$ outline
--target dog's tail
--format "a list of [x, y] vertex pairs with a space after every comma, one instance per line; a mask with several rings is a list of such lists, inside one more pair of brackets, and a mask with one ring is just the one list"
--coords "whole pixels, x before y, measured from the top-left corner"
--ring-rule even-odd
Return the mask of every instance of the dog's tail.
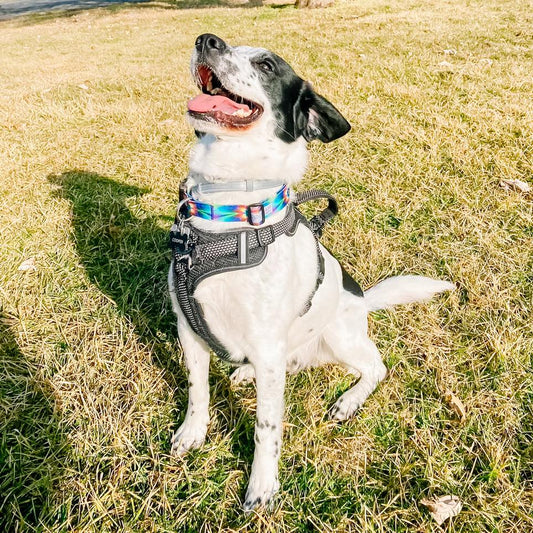
[[375, 311], [392, 307], [396, 305], [429, 300], [434, 295], [441, 292], [454, 289], [455, 285], [449, 282], [441, 280], [437, 280], [421, 276], [406, 275], [408, 276], [397, 276], [386, 279], [365, 292], [364, 297], [368, 311]]

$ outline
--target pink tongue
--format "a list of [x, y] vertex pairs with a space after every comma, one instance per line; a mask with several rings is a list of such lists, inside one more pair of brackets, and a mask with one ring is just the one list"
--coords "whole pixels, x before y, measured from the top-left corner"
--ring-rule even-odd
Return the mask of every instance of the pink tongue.
[[223, 96], [217, 95], [214, 96], [206, 94], [202, 94], [188, 101], [188, 110], [190, 111], [203, 113], [211, 111], [220, 111], [229, 115], [240, 109], [244, 110], [246, 113], [251, 109], [245, 104], [239, 104], [228, 98]]

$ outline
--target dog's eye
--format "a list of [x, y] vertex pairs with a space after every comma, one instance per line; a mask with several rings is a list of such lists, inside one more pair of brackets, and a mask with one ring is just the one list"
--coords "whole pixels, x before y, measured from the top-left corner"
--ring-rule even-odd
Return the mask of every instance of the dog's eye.
[[260, 69], [265, 72], [273, 72], [275, 67], [274, 66], [273, 62], [267, 59], [266, 59], [261, 60], [256, 62], [256, 66]]

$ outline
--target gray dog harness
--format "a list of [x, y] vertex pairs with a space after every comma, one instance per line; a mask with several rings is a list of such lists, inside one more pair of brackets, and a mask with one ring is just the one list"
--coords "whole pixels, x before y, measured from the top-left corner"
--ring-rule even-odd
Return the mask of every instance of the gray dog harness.
[[[238, 229], [233, 231], [214, 233], [200, 230], [192, 225], [186, 211], [187, 196], [182, 188], [180, 191], [182, 200], [170, 233], [170, 246], [172, 250], [174, 290], [181, 309], [193, 331], [204, 340], [217, 355], [223, 358], [228, 359], [227, 350], [212, 333], [207, 324], [201, 307], [193, 295], [199, 283], [210, 276], [226, 272], [250, 268], [262, 264], [268, 252], [268, 246], [282, 235], [293, 236], [301, 223], [308, 227], [315, 236], [318, 263], [317, 282], [301, 314], [305, 314], [311, 306], [313, 297], [324, 278], [324, 259], [321, 252], [318, 240], [322, 233], [324, 225], [338, 213], [337, 203], [334, 197], [322, 190], [311, 190], [296, 194], [295, 200], [287, 204], [286, 215], [281, 221], [270, 225]], [[319, 199], [328, 199], [328, 207], [308, 221], [296, 207], [303, 203]], [[352, 292], [362, 294], [360, 287], [343, 269], [343, 280], [345, 287]]]

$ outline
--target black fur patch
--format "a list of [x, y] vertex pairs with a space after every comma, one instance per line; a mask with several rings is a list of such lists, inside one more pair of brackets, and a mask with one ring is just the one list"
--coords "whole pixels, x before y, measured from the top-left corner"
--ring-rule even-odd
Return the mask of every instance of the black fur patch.
[[356, 296], [360, 297], [364, 297], [363, 291], [359, 284], [347, 273], [345, 269], [341, 266], [342, 271], [343, 283], [343, 288], [347, 291]]
[[318, 139], [324, 142], [330, 142], [346, 134], [350, 129], [350, 125], [337, 109], [329, 102], [313, 90], [310, 84], [299, 77], [286, 61], [272, 52], [264, 52], [253, 59], [253, 63], [256, 67], [265, 92], [268, 96], [276, 120], [275, 133], [283, 142], [292, 143], [302, 136], [308, 141]]

